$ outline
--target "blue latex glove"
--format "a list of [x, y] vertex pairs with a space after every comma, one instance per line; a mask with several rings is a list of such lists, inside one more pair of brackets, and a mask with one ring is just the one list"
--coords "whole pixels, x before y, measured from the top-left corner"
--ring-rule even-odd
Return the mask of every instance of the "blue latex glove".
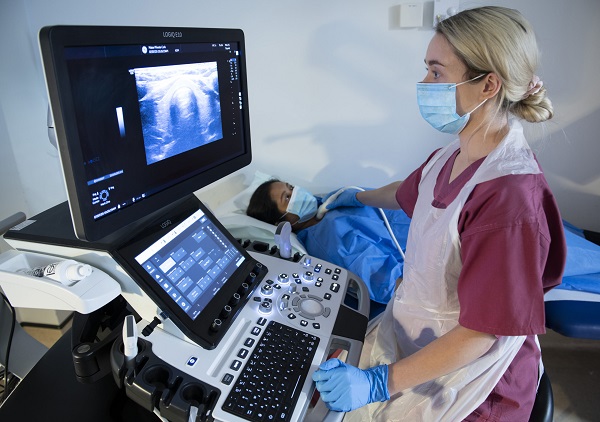
[[[356, 196], [359, 191], [352, 188], [350, 188], [345, 190], [340, 194], [330, 203], [325, 206], [329, 210], [336, 208], [343, 207], [361, 207], [365, 205], [358, 200]], [[323, 200], [325, 204], [329, 198], [337, 193], [337, 191], [326, 196]]]
[[347, 412], [373, 402], [386, 400], [390, 398], [387, 386], [388, 376], [388, 365], [381, 365], [365, 370], [349, 365], [337, 359], [330, 359], [322, 364], [312, 377], [323, 400], [330, 410]]

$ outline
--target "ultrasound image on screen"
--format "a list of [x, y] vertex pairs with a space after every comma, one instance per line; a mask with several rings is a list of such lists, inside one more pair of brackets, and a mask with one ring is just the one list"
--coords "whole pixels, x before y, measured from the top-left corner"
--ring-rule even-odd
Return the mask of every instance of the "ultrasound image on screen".
[[197, 63], [134, 69], [139, 102], [147, 164], [149, 165], [218, 140], [223, 138], [218, 75], [216, 62]]

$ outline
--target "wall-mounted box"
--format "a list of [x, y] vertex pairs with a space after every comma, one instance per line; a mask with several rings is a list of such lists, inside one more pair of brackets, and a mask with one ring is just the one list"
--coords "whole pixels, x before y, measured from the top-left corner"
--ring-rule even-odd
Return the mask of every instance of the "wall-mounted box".
[[423, 3], [415, 3], [404, 3], [400, 5], [400, 27], [404, 28], [417, 27], [423, 27]]

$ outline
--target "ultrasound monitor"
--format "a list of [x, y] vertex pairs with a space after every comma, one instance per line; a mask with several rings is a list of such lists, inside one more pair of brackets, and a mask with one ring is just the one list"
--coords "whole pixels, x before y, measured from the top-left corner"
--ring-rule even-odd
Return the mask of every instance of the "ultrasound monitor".
[[40, 30], [40, 45], [60, 156], [75, 233], [79, 239], [90, 241], [122, 236], [195, 191], [249, 164], [251, 156], [246, 77], [244, 36], [241, 30], [223, 29], [78, 26], [53, 26]]

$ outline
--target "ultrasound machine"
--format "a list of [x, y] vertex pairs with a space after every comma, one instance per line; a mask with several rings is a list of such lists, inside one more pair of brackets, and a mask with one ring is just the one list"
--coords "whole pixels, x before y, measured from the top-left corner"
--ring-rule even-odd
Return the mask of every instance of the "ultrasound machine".
[[[340, 350], [349, 364], [358, 364], [367, 326], [369, 310], [368, 292], [362, 281], [349, 271], [306, 254], [281, 258], [275, 248], [261, 248], [233, 237], [193, 193], [251, 163], [251, 154], [244, 35], [240, 29], [226, 29], [74, 26], [53, 26], [40, 30], [41, 53], [68, 200], [39, 214], [8, 231], [3, 238], [16, 250], [0, 260], [3, 288], [15, 306], [73, 310], [72, 355], [77, 381], [90, 384], [109, 376], [133, 403], [169, 421], [266, 421], [339, 420], [344, 414], [328, 411], [322, 402], [313, 400], [314, 386], [311, 375], [323, 361]], [[43, 265], [69, 258], [94, 268], [91, 275], [72, 284], [20, 273], [23, 268]]]

